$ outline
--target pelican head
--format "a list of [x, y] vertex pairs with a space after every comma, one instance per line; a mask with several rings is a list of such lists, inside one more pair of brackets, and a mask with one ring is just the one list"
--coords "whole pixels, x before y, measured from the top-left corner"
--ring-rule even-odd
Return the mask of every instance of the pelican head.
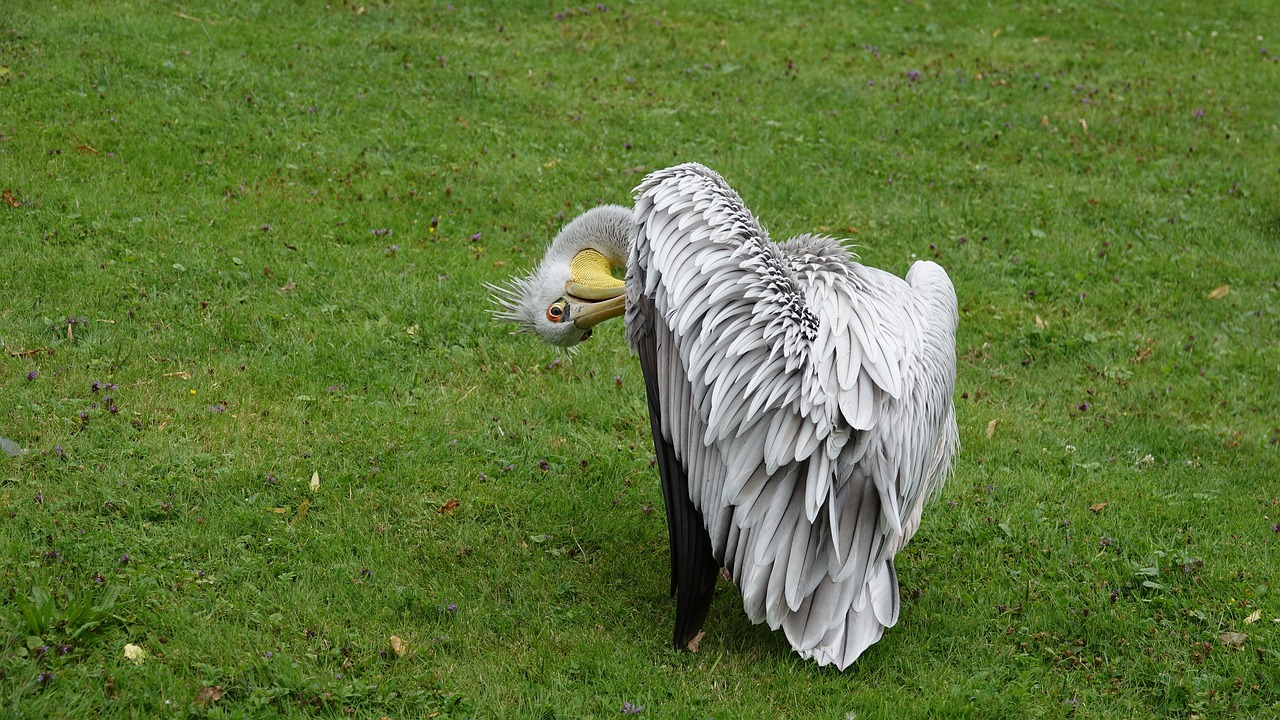
[[492, 291], [496, 318], [517, 325], [515, 332], [535, 334], [547, 343], [569, 349], [590, 336], [593, 327], [603, 321], [621, 315], [625, 309], [625, 282], [614, 277], [613, 268], [625, 268], [634, 225], [631, 210], [615, 205], [604, 205], [589, 210], [573, 220], [555, 237], [538, 267], [527, 275], [513, 278], [505, 284], [486, 286]]

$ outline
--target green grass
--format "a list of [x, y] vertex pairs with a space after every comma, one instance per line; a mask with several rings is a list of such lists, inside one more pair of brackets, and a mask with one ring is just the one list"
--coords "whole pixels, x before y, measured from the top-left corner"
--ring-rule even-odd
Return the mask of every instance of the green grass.
[[[0, 18], [0, 434], [30, 452], [0, 459], [0, 713], [16, 717], [607, 717], [633, 702], [649, 717], [1271, 717], [1280, 712], [1280, 461], [1280, 144], [1280, 38], [1266, 37], [1271, 3], [862, 4], [611, 4], [606, 11], [540, 3], [58, 3], [17, 1]], [[853, 237], [865, 262], [902, 274], [913, 257], [936, 257], [953, 276], [962, 307], [957, 407], [963, 447], [954, 476], [898, 564], [904, 597], [900, 624], [844, 674], [798, 661], [780, 635], [748, 624], [732, 586], [719, 592], [698, 655], [670, 652], [666, 537], [639, 372], [615, 323], [568, 361], [490, 321], [484, 283], [530, 267], [564, 220], [599, 202], [626, 202], [645, 171], [693, 159], [719, 169], [777, 236], [822, 231]], [[126, 643], [147, 653], [139, 664], [125, 658]]]

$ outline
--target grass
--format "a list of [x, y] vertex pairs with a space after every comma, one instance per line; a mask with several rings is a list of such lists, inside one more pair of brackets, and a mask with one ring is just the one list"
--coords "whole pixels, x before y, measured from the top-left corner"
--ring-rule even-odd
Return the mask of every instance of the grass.
[[[625, 4], [604, 9], [540, 3], [43, 3], [18, 1], [0, 18], [0, 434], [26, 454], [0, 457], [0, 712], [15, 717], [608, 717], [632, 703], [650, 717], [1269, 717], [1280, 713], [1280, 490], [1280, 300], [1277, 59], [1268, 49], [1269, 3], [935, 4]], [[798, 661], [779, 634], [747, 624], [734, 588], [721, 588], [698, 655], [670, 652], [665, 533], [640, 376], [618, 325], [604, 328], [571, 362], [490, 322], [483, 284], [529, 267], [564, 220], [599, 202], [625, 202], [645, 171], [693, 159], [718, 168], [778, 236], [821, 231], [853, 237], [865, 262], [901, 273], [914, 257], [936, 257], [953, 276], [962, 304], [957, 408], [964, 446], [954, 476], [899, 563], [904, 598], [901, 623], [845, 674]]]

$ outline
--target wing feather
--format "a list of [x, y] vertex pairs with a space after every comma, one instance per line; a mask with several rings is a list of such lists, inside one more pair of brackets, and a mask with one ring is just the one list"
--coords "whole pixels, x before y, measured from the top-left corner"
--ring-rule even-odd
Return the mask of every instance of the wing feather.
[[[654, 392], [672, 396], [650, 406], [663, 416], [655, 428], [687, 474], [686, 498], [703, 520], [714, 560], [726, 566], [742, 593], [744, 609], [753, 621], [783, 628], [800, 655], [844, 668], [896, 621], [899, 606], [892, 558], [918, 526], [923, 502], [944, 479], [954, 451], [954, 292], [939, 267], [919, 262], [905, 280], [858, 264], [833, 240], [803, 236], [775, 245], [732, 189], [713, 171], [691, 164], [652, 173], [637, 188], [634, 241], [628, 271], [628, 337], [638, 349], [651, 340], [661, 384]], [[652, 307], [643, 333], [633, 303], [643, 297]], [[678, 498], [668, 498], [669, 526], [678, 527], [671, 514]]]

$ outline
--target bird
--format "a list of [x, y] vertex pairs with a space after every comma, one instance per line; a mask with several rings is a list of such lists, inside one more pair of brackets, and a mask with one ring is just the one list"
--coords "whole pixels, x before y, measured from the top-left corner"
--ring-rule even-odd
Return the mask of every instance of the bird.
[[952, 281], [940, 264], [924, 260], [913, 263], [904, 277], [860, 264], [844, 241], [807, 233], [777, 243], [718, 172], [693, 162], [650, 172], [635, 190], [633, 209], [609, 204], [587, 210], [562, 228], [533, 272], [491, 285], [495, 317], [562, 349], [576, 347], [601, 322], [624, 315], [627, 339], [641, 366], [668, 526], [672, 593], [677, 604], [672, 647], [696, 650], [722, 568], [739, 590], [747, 618], [781, 631], [799, 657], [844, 670], [899, 620], [900, 598], [894, 558], [919, 528], [925, 504], [951, 474], [959, 442], [954, 406], [958, 301]]

